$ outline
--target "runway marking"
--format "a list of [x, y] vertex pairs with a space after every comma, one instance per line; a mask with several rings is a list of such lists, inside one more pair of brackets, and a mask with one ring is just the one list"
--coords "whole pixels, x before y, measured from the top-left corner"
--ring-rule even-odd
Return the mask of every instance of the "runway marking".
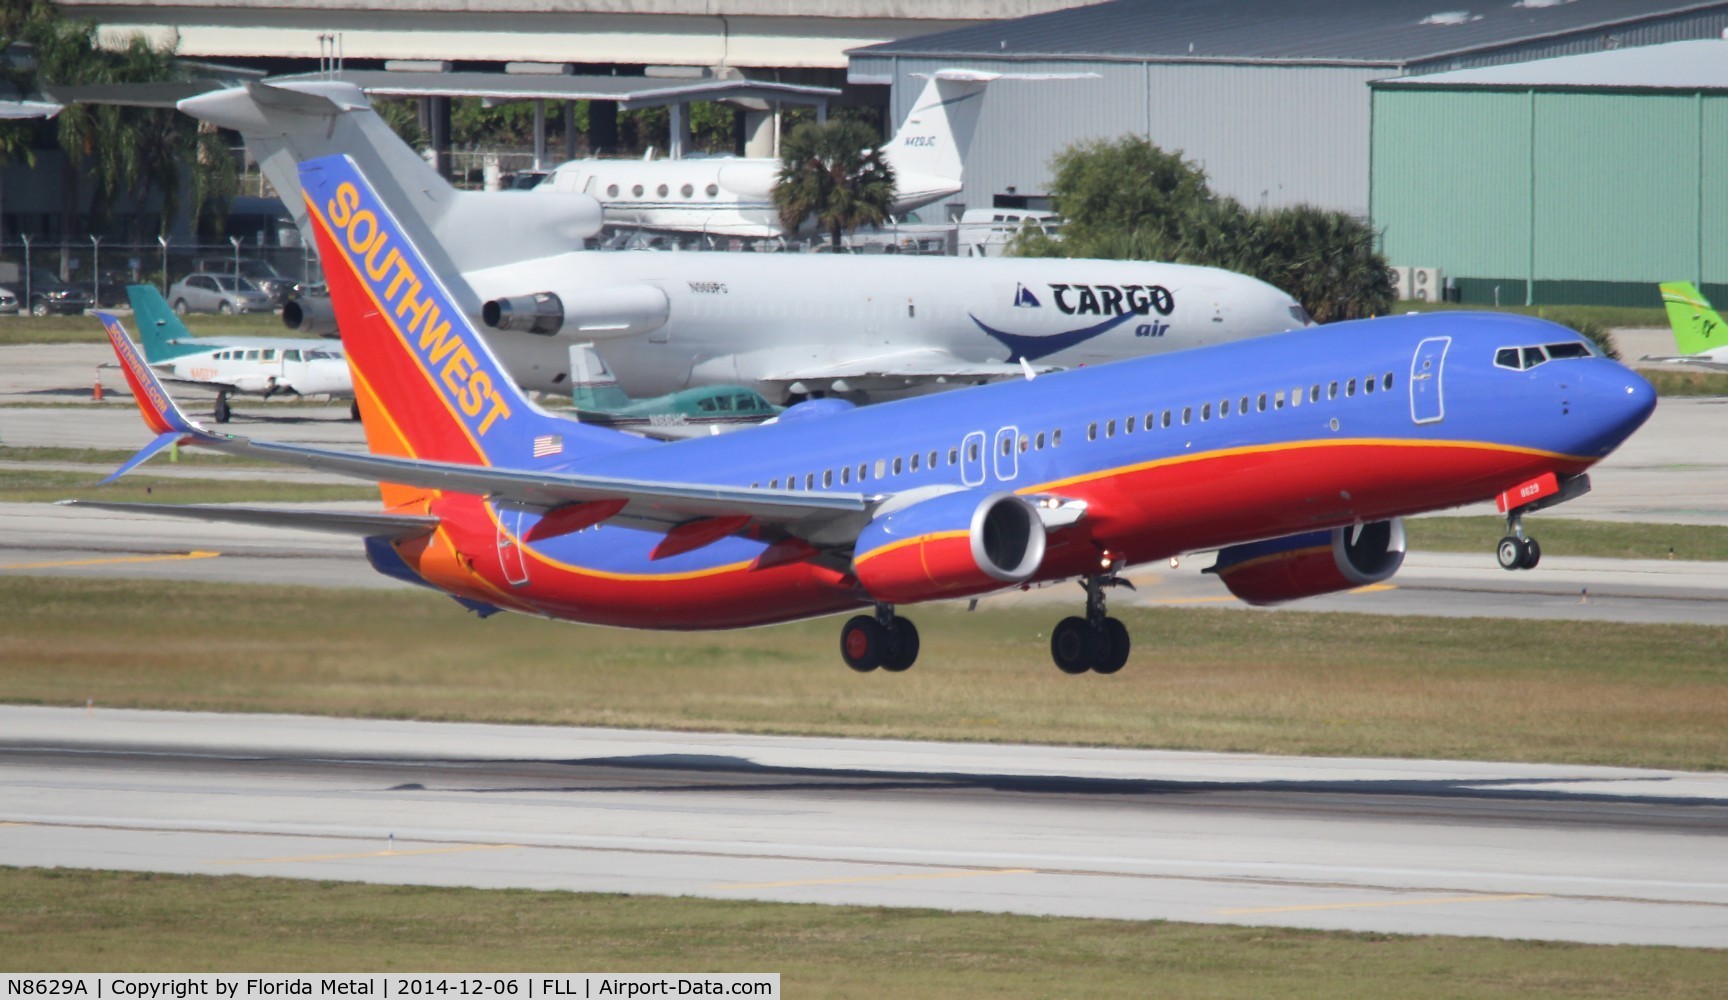
[[926, 873], [880, 876], [867, 876], [741, 884], [723, 884], [712, 886], [713, 890], [747, 890], [771, 888], [917, 880], [949, 879], [1014, 874], [1036, 874], [1036, 869], [1019, 869], [1015, 868], [936, 873]]
[[366, 852], [283, 857], [216, 860], [207, 863], [219, 865], [231, 865], [265, 863], [285, 863], [416, 856], [521, 849], [521, 845], [507, 844], [479, 844], [409, 850], [389, 850]]
[[19, 570], [76, 567], [100, 565], [205, 559], [220, 556], [221, 552], [197, 550], [187, 553], [147, 556], [120, 557], [50, 562], [10, 564], [0, 564], [0, 570]]
[[1530, 900], [1552, 898], [1545, 894], [1506, 894], [1502, 895], [1477, 895], [1371, 902], [1287, 906], [1277, 907], [1228, 909], [1216, 911], [1220, 915], [1241, 915], [1390, 907], [1437, 905], [1478, 902]]

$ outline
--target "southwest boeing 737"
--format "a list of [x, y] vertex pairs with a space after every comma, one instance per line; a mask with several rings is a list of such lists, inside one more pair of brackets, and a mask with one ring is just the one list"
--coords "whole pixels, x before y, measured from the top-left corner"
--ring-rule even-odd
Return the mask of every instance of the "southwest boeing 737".
[[515, 388], [484, 341], [350, 159], [332, 156], [303, 165], [301, 178], [352, 368], [371, 453], [359, 454], [262, 442], [209, 432], [183, 417], [110, 315], [102, 318], [156, 439], [115, 475], [177, 441], [380, 481], [385, 510], [370, 514], [104, 504], [105, 508], [346, 532], [360, 537], [379, 571], [440, 590], [484, 616], [500, 610], [642, 629], [727, 629], [865, 609], [841, 627], [841, 656], [856, 670], [905, 670], [919, 654], [918, 630], [895, 607], [1077, 577], [1085, 585], [1085, 610], [1054, 628], [1051, 654], [1062, 671], [1113, 673], [1129, 658], [1129, 635], [1104, 602], [1123, 567], [1195, 551], [1220, 550], [1215, 571], [1236, 596], [1268, 604], [1388, 579], [1404, 557], [1402, 516], [1499, 497], [1508, 514], [1511, 566], [1534, 563], [1521, 515], [1584, 492], [1586, 470], [1638, 429], [1656, 405], [1651, 385], [1568, 330], [1538, 319], [1448, 312], [1365, 321], [973, 388], [680, 442], [656, 443], [546, 414]]

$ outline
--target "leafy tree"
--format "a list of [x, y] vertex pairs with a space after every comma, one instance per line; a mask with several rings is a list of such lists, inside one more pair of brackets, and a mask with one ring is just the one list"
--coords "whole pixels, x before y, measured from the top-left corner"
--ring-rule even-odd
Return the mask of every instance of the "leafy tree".
[[1055, 209], [1065, 218], [1060, 242], [1029, 231], [1017, 236], [1009, 251], [1020, 255], [1155, 260], [1215, 266], [1252, 275], [1288, 292], [1320, 322], [1374, 315], [1390, 308], [1393, 298], [1384, 257], [1374, 248], [1375, 234], [1364, 222], [1346, 214], [1307, 206], [1251, 211], [1235, 200], [1211, 192], [1201, 168], [1135, 135], [1112, 142], [1097, 141], [1071, 147], [1056, 156], [1051, 190]]
[[866, 125], [848, 118], [836, 118], [827, 122], [799, 125], [782, 142], [781, 162], [772, 196], [783, 225], [794, 230], [813, 214], [821, 230], [829, 232], [833, 249], [841, 249], [842, 234], [863, 225], [878, 225], [886, 219], [895, 197], [895, 180], [891, 167], [880, 153], [878, 135]]
[[[207, 204], [230, 198], [238, 187], [236, 165], [216, 133], [171, 109], [71, 104], [58, 115], [54, 126], [57, 142], [66, 155], [63, 248], [74, 232], [87, 228], [77, 217], [85, 181], [94, 181], [92, 214], [106, 219], [115, 203], [127, 198], [142, 206], [154, 195], [161, 198], [160, 231], [165, 233], [180, 210], [183, 172], [189, 166], [195, 202], [190, 206], [195, 229]], [[113, 50], [100, 48], [93, 22], [68, 20], [49, 0], [27, 0], [10, 14], [18, 36], [34, 45], [36, 83], [73, 85], [165, 82], [182, 78], [171, 44], [158, 49], [138, 35]], [[132, 239], [141, 239], [142, 217], [134, 214]]]

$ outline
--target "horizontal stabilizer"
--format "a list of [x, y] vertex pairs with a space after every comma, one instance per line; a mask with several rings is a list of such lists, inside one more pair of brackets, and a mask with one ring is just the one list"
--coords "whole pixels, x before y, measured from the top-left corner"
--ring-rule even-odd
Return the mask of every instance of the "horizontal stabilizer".
[[241, 524], [257, 527], [288, 528], [367, 537], [406, 538], [421, 535], [434, 530], [440, 522], [437, 517], [379, 513], [261, 508], [220, 505], [184, 505], [68, 500], [59, 505], [100, 509], [122, 513], [172, 516], [203, 521]]

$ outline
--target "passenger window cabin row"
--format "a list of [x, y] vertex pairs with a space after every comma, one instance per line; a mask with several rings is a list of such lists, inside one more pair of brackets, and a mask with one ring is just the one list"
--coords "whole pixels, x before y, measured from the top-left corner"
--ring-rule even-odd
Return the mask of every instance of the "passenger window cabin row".
[[[1302, 387], [1224, 399], [1181, 408], [1147, 412], [1143, 419], [1138, 413], [1125, 418], [1087, 424], [1086, 441], [1095, 441], [1115, 438], [1119, 428], [1125, 434], [1192, 424], [1197, 414], [1200, 422], [1227, 418], [1234, 412], [1243, 415], [1301, 407], [1305, 395], [1310, 404], [1347, 398], [1393, 389], [1394, 375], [1389, 370], [1381, 375], [1312, 384], [1306, 390]], [[940, 468], [941, 450], [932, 450], [839, 468], [791, 475], [783, 480], [786, 491], [828, 489]], [[1008, 456], [1017, 448], [1022, 454], [1061, 446], [1063, 431], [1059, 428], [1050, 431], [999, 438], [1000, 456]], [[964, 446], [968, 464], [981, 461], [982, 441], [967, 441]], [[946, 466], [959, 465], [962, 447], [950, 447], [946, 454]], [[782, 479], [772, 478], [767, 482], [770, 490], [781, 490]], [[760, 489], [760, 481], [750, 485]]]

